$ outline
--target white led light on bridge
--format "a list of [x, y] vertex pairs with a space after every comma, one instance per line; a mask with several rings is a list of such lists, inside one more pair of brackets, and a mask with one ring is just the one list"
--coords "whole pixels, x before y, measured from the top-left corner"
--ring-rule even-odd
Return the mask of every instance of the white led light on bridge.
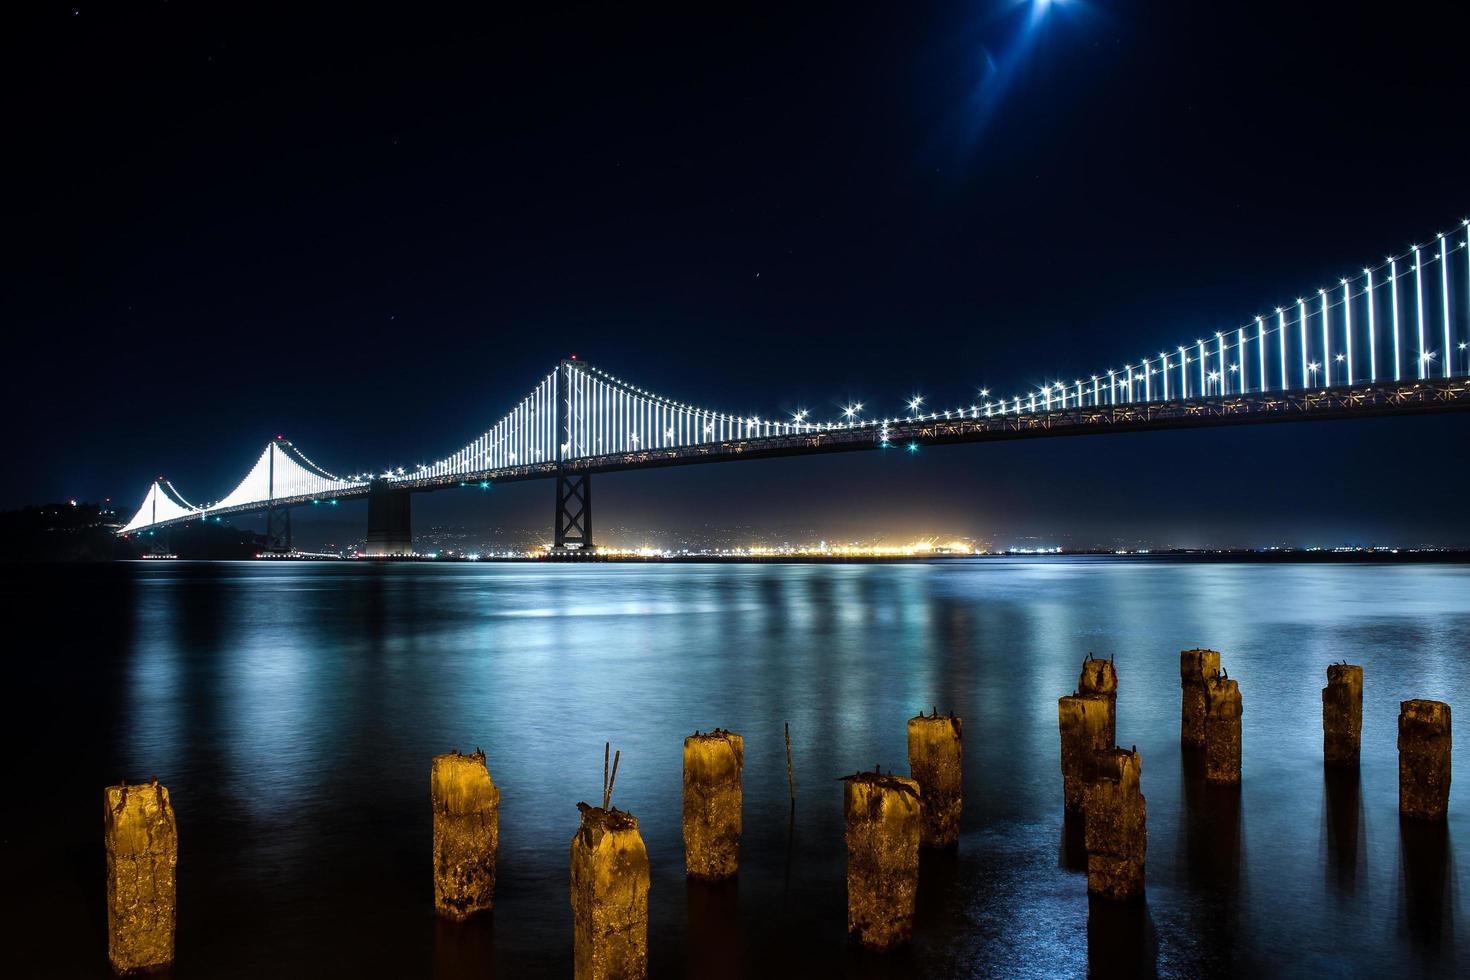
[[1445, 357], [1443, 363], [1443, 376], [1447, 378], [1452, 375], [1452, 368], [1450, 352], [1452, 348], [1451, 326], [1449, 302], [1449, 295], [1447, 241], [1444, 235], [1439, 234], [1440, 249], [1442, 308], [1444, 347]]
[[1417, 316], [1416, 314], [1417, 343], [1419, 370], [1418, 377], [1423, 380], [1427, 375], [1427, 369], [1429, 358], [1425, 349], [1424, 324], [1424, 309], [1422, 279], [1422, 266], [1420, 248], [1417, 244], [1413, 248]]
[[1299, 331], [1301, 346], [1302, 373], [1301, 384], [1303, 388], [1310, 387], [1311, 383], [1308, 373], [1308, 339], [1304, 299], [1299, 297], [1297, 301], [1299, 313]]
[[1332, 383], [1331, 365], [1332, 361], [1329, 327], [1328, 303], [1326, 290], [1319, 288], [1320, 308], [1322, 336], [1324, 348], [1323, 352], [1324, 372], [1324, 384], [1330, 387]]

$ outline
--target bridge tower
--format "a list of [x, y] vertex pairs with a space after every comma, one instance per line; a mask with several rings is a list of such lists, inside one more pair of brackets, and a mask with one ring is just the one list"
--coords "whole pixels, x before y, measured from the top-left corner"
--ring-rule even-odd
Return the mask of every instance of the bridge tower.
[[554, 551], [558, 553], [576, 552], [590, 554], [593, 550], [591, 491], [591, 473], [567, 473], [566, 462], [575, 455], [571, 409], [572, 393], [583, 369], [574, 356], [561, 361], [559, 395], [556, 401], [558, 444], [558, 463], [554, 523]]
[[282, 556], [289, 555], [292, 550], [290, 508], [276, 504], [275, 487], [275, 460], [280, 448], [281, 437], [277, 436], [267, 453], [268, 463], [268, 505], [266, 515], [266, 542], [264, 553]]

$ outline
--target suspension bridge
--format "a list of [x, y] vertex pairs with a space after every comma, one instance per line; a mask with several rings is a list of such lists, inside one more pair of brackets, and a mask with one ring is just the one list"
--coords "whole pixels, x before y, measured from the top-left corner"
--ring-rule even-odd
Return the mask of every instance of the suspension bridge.
[[554, 548], [566, 553], [593, 549], [592, 475], [600, 472], [860, 450], [915, 451], [919, 446], [1035, 437], [1446, 412], [1470, 408], [1470, 219], [1456, 229], [1260, 315], [1230, 331], [1220, 331], [1085, 378], [1048, 381], [1007, 397], [982, 388], [973, 401], [941, 408], [913, 395], [902, 412], [881, 418], [855, 403], [832, 419], [731, 414], [656, 394], [573, 356], [562, 360], [495, 424], [435, 463], [334, 476], [280, 435], [269, 442], [236, 488], [215, 502], [193, 505], [163, 476], [153, 482], [122, 535], [154, 535], [180, 524], [264, 512], [269, 552], [289, 554], [291, 508], [354, 498], [368, 499], [368, 555], [411, 555], [411, 493], [533, 479], [555, 480]]

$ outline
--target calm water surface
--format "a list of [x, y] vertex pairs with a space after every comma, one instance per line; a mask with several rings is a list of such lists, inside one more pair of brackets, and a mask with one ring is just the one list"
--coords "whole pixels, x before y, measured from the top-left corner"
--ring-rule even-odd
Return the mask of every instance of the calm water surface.
[[[579, 821], [575, 803], [600, 793], [604, 739], [622, 750], [615, 802], [638, 815], [653, 865], [649, 962], [653, 976], [1076, 976], [1085, 974], [1466, 975], [1470, 968], [1470, 748], [1456, 752], [1449, 824], [1438, 833], [1398, 821], [1395, 724], [1400, 699], [1445, 699], [1465, 719], [1470, 570], [1454, 566], [1215, 565], [1112, 561], [979, 561], [885, 566], [158, 564], [6, 569], [9, 791], [3, 830], [7, 957], [15, 976], [105, 974], [100, 790], [106, 783], [155, 775], [171, 789], [181, 835], [177, 977], [331, 976], [566, 977], [572, 971], [567, 847]], [[915, 943], [891, 956], [868, 956], [846, 944], [841, 775], [879, 763], [906, 772], [905, 719], [935, 704], [965, 718], [965, 812], [958, 851], [924, 857]], [[1146, 906], [1121, 910], [1090, 902], [1062, 813], [1056, 710], [1088, 650], [1117, 657], [1119, 740], [1141, 750], [1149, 829]], [[502, 793], [500, 876], [493, 915], [464, 926], [442, 925], [432, 914], [428, 764], [434, 753], [481, 746]], [[746, 736], [745, 831], [738, 882], [722, 890], [685, 884], [680, 831], [681, 737], [720, 725]], [[1178, 650], [1197, 645], [1220, 649], [1243, 694], [1244, 783], [1237, 794], [1204, 787], [1178, 749]], [[1360, 781], [1323, 779], [1319, 701], [1326, 663], [1343, 657], [1367, 669]], [[782, 722], [793, 730], [798, 805], [790, 818]]]

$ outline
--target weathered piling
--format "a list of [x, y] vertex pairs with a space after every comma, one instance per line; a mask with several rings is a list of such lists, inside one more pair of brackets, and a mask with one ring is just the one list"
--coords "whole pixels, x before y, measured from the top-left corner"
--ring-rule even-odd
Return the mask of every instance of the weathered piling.
[[1451, 778], [1451, 709], [1447, 703], [1429, 700], [1408, 700], [1401, 703], [1398, 727], [1399, 773], [1399, 809], [1401, 815], [1425, 820], [1443, 820], [1446, 815]]
[[1113, 748], [1112, 733], [1114, 729], [1112, 702], [1103, 694], [1079, 694], [1062, 696], [1058, 702], [1058, 710], [1065, 811], [1077, 812], [1083, 809], [1083, 793], [1095, 753]]
[[921, 835], [921, 790], [916, 780], [876, 771], [845, 777], [844, 805], [846, 822], [848, 917], [848, 930], [865, 945], [882, 950], [907, 941], [911, 937], [918, 881], [918, 852]]
[[947, 847], [957, 843], [963, 802], [962, 771], [962, 720], [953, 714], [939, 716], [936, 706], [928, 717], [921, 712], [907, 722], [908, 755], [912, 778], [920, 786], [921, 816], [921, 845], [931, 847]]
[[1359, 762], [1363, 687], [1363, 667], [1344, 663], [1330, 664], [1327, 668], [1327, 686], [1322, 689], [1324, 748], [1324, 761], [1329, 766], [1357, 766]]
[[708, 734], [697, 732], [683, 741], [683, 832], [687, 875], [711, 881], [727, 878], [737, 873], [742, 825], [742, 802], [743, 736], [717, 728]]
[[1140, 786], [1141, 758], [1135, 749], [1127, 750], [1114, 747], [1094, 754], [1091, 777], [1085, 788], [1085, 837], [1089, 893], [1111, 900], [1122, 901], [1137, 899], [1143, 896], [1146, 846], [1146, 805]]
[[1205, 683], [1206, 706], [1205, 723], [1205, 774], [1207, 783], [1238, 784], [1241, 779], [1241, 719], [1243, 707], [1237, 681], [1222, 675], [1208, 678]]
[[1090, 653], [1083, 662], [1077, 689], [1077, 694], [1093, 694], [1106, 696], [1111, 708], [1108, 718], [1108, 730], [1106, 746], [1110, 747], [1115, 744], [1116, 702], [1118, 679], [1113, 661], [1096, 658]]
[[1180, 672], [1182, 695], [1181, 718], [1181, 743], [1189, 747], [1202, 748], [1205, 743], [1204, 723], [1205, 711], [1205, 680], [1219, 675], [1221, 663], [1220, 652], [1203, 649], [1181, 650], [1180, 659]]
[[433, 818], [434, 897], [437, 914], [459, 921], [474, 913], [492, 908], [497, 866], [499, 793], [488, 772], [483, 751], [464, 756], [456, 751], [433, 757], [431, 768], [431, 801]]
[[104, 792], [104, 839], [106, 854], [106, 888], [108, 955], [115, 972], [151, 971], [173, 962], [176, 906], [177, 829], [167, 790], [155, 780], [145, 784], [123, 784], [107, 787]]
[[582, 822], [571, 843], [571, 902], [574, 919], [574, 975], [577, 980], [633, 980], [647, 976], [647, 935], [650, 870], [646, 849], [635, 816], [615, 808], [592, 807], [584, 802], [578, 804]]

